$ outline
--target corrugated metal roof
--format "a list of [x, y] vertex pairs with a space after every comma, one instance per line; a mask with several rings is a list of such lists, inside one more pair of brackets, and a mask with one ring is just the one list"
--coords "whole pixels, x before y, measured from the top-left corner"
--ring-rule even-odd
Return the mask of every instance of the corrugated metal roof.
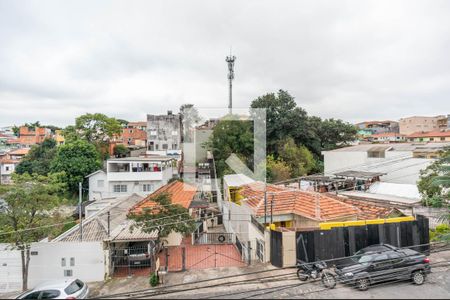
[[[111, 203], [111, 205], [106, 207], [84, 220], [83, 221], [83, 241], [102, 241], [108, 238], [108, 211], [110, 216], [110, 233], [114, 232], [118, 227], [122, 226], [128, 222], [127, 215], [129, 209], [138, 202], [142, 200], [142, 197], [134, 194], [132, 196], [117, 198], [117, 201]], [[80, 225], [78, 224], [59, 236], [52, 241], [57, 242], [61, 242], [80, 241]]]
[[152, 239], [156, 239], [158, 236], [158, 232], [155, 230], [150, 233], [145, 232], [139, 227], [135, 226], [135, 222], [129, 219], [126, 223], [118, 227], [114, 231], [111, 235], [111, 240], [116, 242], [123, 241], [139, 241]]

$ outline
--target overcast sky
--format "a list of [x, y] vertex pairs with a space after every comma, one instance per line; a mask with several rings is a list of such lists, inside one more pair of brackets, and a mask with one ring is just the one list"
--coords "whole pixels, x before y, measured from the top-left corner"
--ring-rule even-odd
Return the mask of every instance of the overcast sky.
[[14, 1], [0, 0], [0, 126], [36, 121], [62, 126], [73, 123], [75, 117], [87, 112], [100, 112], [130, 121], [145, 120], [146, 113], [162, 113], [169, 109], [176, 110], [185, 102], [201, 107], [227, 107], [227, 67], [224, 59], [231, 49], [237, 57], [234, 90], [234, 107], [247, 107], [254, 98], [265, 93], [285, 89], [295, 96], [297, 103], [311, 115], [339, 118], [352, 122], [368, 119], [395, 119], [410, 115], [433, 115], [450, 113], [450, 1], [263, 1], [63, 1]]

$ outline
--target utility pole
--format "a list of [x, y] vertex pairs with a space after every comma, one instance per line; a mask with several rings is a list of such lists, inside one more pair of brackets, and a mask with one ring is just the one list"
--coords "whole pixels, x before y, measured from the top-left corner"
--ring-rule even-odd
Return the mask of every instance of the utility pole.
[[84, 240], [83, 239], [83, 230], [82, 225], [83, 227], [82, 220], [82, 184], [83, 183], [79, 182], [79, 219], [80, 237], [80, 241]]
[[273, 224], [273, 210], [274, 198], [274, 194], [272, 194], [271, 203], [271, 215], [270, 220], [271, 218], [271, 224]]
[[232, 55], [230, 50], [230, 56], [227, 56], [225, 61], [227, 62], [229, 71], [228, 75], [229, 85], [229, 103], [228, 107], [230, 116], [232, 113], [232, 82], [234, 78], [234, 63], [236, 59], [236, 57]]

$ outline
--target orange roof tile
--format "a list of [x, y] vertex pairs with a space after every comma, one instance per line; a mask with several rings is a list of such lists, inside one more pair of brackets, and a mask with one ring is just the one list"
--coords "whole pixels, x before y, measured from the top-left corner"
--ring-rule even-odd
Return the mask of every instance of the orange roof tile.
[[180, 181], [175, 181], [171, 183], [163, 186], [139, 202], [131, 208], [129, 212], [133, 214], [140, 214], [143, 210], [157, 206], [157, 204], [152, 200], [154, 197], [163, 193], [169, 193], [171, 196], [172, 204], [178, 204], [188, 209], [194, 197], [197, 192], [197, 187], [185, 183]]
[[[267, 210], [270, 211], [273, 200], [273, 215], [290, 214], [296, 214], [311, 219], [321, 221], [325, 221], [350, 216], [356, 216], [361, 212], [357, 208], [353, 206], [319, 193], [290, 189], [271, 185], [267, 185]], [[264, 196], [263, 183], [259, 182], [255, 182], [244, 186], [240, 189], [239, 194], [245, 198], [243, 202], [254, 210], [257, 216], [263, 216], [265, 211], [264, 204]]]
[[450, 131], [435, 131], [433, 132], [416, 132], [411, 134], [406, 137], [410, 138], [414, 138], [427, 137], [450, 137]]
[[387, 133], [372, 134], [371, 137], [397, 137], [395, 136], [403, 137], [407, 135], [391, 132], [385, 132]]
[[28, 153], [30, 150], [30, 148], [20, 148], [9, 152], [8, 154], [11, 155], [24, 155], [28, 154]]
[[351, 199], [347, 197], [343, 196], [339, 196], [329, 193], [328, 196], [337, 200], [356, 207], [361, 211], [357, 218], [360, 220], [368, 220], [372, 219], [385, 218], [389, 217], [393, 213], [398, 213], [403, 214], [399, 210], [394, 207], [388, 206], [383, 206], [369, 201], [363, 200], [359, 200]]

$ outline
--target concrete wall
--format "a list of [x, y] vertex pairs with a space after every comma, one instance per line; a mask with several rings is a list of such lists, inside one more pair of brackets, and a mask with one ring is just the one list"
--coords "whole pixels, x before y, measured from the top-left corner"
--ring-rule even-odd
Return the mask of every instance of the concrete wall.
[[[72, 270], [74, 277], [86, 282], [99, 281], [104, 281], [106, 267], [105, 264], [105, 254], [103, 250], [102, 242], [97, 242], [67, 243], [63, 242], [55, 243], [33, 243], [31, 249], [32, 253], [30, 261], [28, 287], [32, 288], [45, 281], [54, 280], [60, 280], [66, 278], [64, 275], [64, 270]], [[6, 292], [17, 291], [21, 289], [22, 281], [20, 251], [16, 250], [5, 250], [10, 248], [6, 245], [2, 243], [0, 254], [0, 292]], [[66, 266], [62, 267], [62, 259], [65, 259]], [[71, 259], [73, 258], [74, 265], [71, 267]]]

